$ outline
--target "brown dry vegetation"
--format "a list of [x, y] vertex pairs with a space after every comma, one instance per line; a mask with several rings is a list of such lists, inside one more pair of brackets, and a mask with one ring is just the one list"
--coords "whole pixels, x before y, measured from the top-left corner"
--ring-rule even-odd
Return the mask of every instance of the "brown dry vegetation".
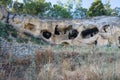
[[[69, 51], [64, 51], [67, 50], [67, 48], [64, 47], [64, 50], [63, 49], [57, 52], [57, 48], [55, 51], [53, 48], [44, 50], [37, 50], [31, 55], [27, 55], [23, 57], [19, 57], [14, 55], [11, 53], [4, 54], [4, 52], [0, 53], [0, 80], [120, 80], [120, 60], [119, 49], [116, 49], [119, 51], [113, 51], [113, 53], [111, 48], [109, 49], [107, 48], [105, 53], [104, 49], [94, 50], [94, 49], [88, 52], [83, 52], [77, 51], [77, 48], [73, 49], [73, 51], [68, 50]], [[87, 50], [86, 48], [85, 50]]]

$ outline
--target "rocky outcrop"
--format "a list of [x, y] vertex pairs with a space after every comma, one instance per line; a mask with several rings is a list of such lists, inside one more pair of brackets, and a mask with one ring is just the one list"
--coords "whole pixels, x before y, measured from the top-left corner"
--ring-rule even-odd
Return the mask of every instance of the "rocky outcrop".
[[88, 19], [78, 20], [64, 20], [46, 19], [42, 19], [36, 16], [24, 15], [21, 14], [21, 15], [9, 13], [2, 7], [0, 5], [0, 19], [2, 22], [6, 22], [11, 25], [17, 30], [22, 33], [26, 33], [34, 36], [35, 37], [42, 39], [47, 42], [51, 43], [52, 44], [63, 44], [76, 45], [78, 46], [83, 44], [92, 45], [96, 45], [100, 46], [105, 45], [116, 45], [120, 46], [120, 18], [118, 17], [101, 16]]

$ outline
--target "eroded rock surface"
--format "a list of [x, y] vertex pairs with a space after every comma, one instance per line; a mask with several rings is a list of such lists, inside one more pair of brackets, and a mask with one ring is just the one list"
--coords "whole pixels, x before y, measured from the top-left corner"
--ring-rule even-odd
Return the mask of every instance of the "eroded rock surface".
[[92, 45], [96, 45], [100, 46], [105, 45], [116, 45], [120, 46], [120, 18], [118, 17], [101, 16], [88, 19], [78, 20], [63, 20], [45, 19], [40, 19], [40, 18], [36, 16], [24, 15], [13, 14], [9, 13], [1, 6], [0, 7], [0, 19], [2, 22], [6, 22], [11, 25], [20, 32], [22, 33], [26, 33], [45, 40], [46, 41], [52, 44], [61, 44], [76, 45], [78, 46], [83, 44]]

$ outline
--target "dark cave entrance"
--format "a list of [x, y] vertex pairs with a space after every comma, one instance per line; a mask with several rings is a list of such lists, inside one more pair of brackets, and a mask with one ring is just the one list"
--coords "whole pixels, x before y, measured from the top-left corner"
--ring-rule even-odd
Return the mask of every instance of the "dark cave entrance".
[[111, 25], [104, 25], [103, 28], [104, 32], [107, 32], [107, 28]]
[[95, 27], [91, 29], [87, 29], [81, 32], [81, 34], [82, 38], [88, 38], [92, 37], [99, 32], [98, 28]]
[[64, 34], [65, 34], [71, 30], [72, 29], [72, 25], [69, 25], [68, 27], [64, 29]]
[[47, 30], [42, 32], [43, 37], [46, 37], [44, 38], [49, 39], [50, 38], [52, 34], [48, 31]]
[[97, 40], [95, 40], [94, 44], [97, 45]]
[[69, 32], [69, 36], [68, 34], [69, 39], [73, 39], [77, 37], [79, 32], [75, 29], [71, 29]]
[[119, 43], [120, 45], [120, 35], [118, 38]]
[[60, 32], [58, 28], [58, 25], [56, 25], [54, 33], [56, 35], [60, 35]]

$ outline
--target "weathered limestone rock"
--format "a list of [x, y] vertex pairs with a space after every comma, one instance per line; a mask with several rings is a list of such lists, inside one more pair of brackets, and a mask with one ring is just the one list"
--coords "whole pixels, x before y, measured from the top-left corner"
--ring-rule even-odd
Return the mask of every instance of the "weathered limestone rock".
[[6, 22], [4, 21], [8, 20], [8, 24], [12, 25], [12, 26], [20, 32], [22, 33], [26, 33], [34, 36], [45, 40], [45, 41], [50, 43], [53, 44], [60, 44], [75, 45], [79, 46], [83, 44], [92, 45], [97, 45], [99, 46], [112, 44], [115, 45], [120, 45], [120, 18], [118, 17], [108, 17], [104, 16], [96, 17], [90, 19], [78, 20], [63, 20], [45, 19], [41, 19], [36, 16], [24, 15], [12, 14], [8, 14], [8, 13], [4, 8], [0, 6], [0, 20]]

